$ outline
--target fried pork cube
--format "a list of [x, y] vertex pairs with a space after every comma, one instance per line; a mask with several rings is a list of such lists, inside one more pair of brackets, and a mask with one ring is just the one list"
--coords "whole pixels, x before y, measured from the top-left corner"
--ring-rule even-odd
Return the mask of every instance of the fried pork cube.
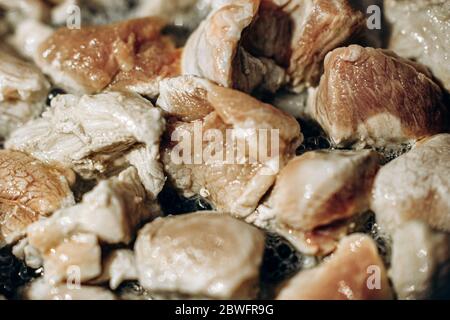
[[449, 92], [450, 90], [450, 2], [446, 0], [419, 0], [415, 1], [395, 0], [385, 0], [384, 3], [386, 17], [391, 26], [391, 35], [389, 44], [389, 48], [401, 56], [407, 58], [413, 59], [425, 65], [431, 69], [434, 75]]
[[24, 298], [31, 300], [115, 300], [116, 298], [112, 292], [102, 287], [82, 285], [80, 287], [76, 282], [70, 285], [64, 284], [51, 285], [43, 279], [37, 279], [27, 286], [24, 293]]
[[29, 243], [43, 253], [50, 252], [55, 243], [59, 243], [74, 233], [93, 233], [104, 243], [115, 244], [127, 244], [131, 242], [138, 226], [159, 214], [147, 205], [145, 190], [140, 181], [135, 168], [130, 167], [115, 177], [102, 181], [91, 191], [84, 195], [82, 201], [74, 206], [59, 210], [49, 218], [37, 222], [29, 226], [27, 232]]
[[164, 25], [163, 20], [153, 17], [126, 21], [114, 24], [102, 26], [88, 26], [77, 29], [62, 28], [56, 31], [38, 47], [39, 54], [36, 58], [37, 65], [48, 75], [56, 85], [71, 93], [86, 94], [96, 93], [105, 90], [116, 90], [136, 92], [154, 98], [158, 93], [159, 81], [165, 78], [178, 75], [180, 52], [174, 45], [169, 38], [162, 36], [160, 32]]
[[72, 276], [77, 277], [77, 281], [83, 282], [101, 275], [101, 249], [96, 236], [92, 234], [73, 234], [62, 242], [54, 247], [43, 256], [44, 278], [49, 284], [56, 284], [64, 281], [68, 279]]
[[350, 146], [361, 147], [366, 145], [380, 147], [402, 143], [411, 143], [421, 138], [445, 131], [448, 127], [449, 110], [442, 102], [442, 92], [438, 85], [431, 80], [429, 72], [425, 68], [410, 61], [400, 58], [390, 51], [380, 49], [364, 48], [357, 45], [337, 49], [328, 54], [325, 61], [325, 73], [322, 77], [318, 89], [311, 97], [309, 109], [309, 113], [323, 128], [336, 146], [343, 147]]
[[411, 220], [421, 220], [438, 230], [450, 232], [450, 200], [449, 196], [450, 190], [450, 134], [441, 134], [419, 141], [412, 150], [389, 163], [381, 169], [375, 179], [372, 202], [371, 206], [376, 215], [378, 224], [387, 232], [391, 234], [399, 227]]
[[450, 253], [450, 237], [449, 233], [439, 232], [431, 229], [426, 223], [414, 220], [406, 223], [397, 229], [393, 235], [392, 244], [391, 267], [389, 274], [399, 299], [429, 299], [437, 296], [445, 286], [449, 279]]
[[354, 234], [341, 240], [337, 250], [320, 265], [312, 269], [301, 271], [283, 286], [277, 297], [278, 300], [383, 300], [392, 299], [392, 294], [384, 265], [377, 251], [376, 245], [372, 239], [366, 235], [362, 234]]
[[12, 244], [24, 236], [28, 225], [36, 221], [42, 217], [48, 216], [60, 208], [67, 207], [73, 205], [75, 201], [70, 187], [75, 181], [75, 176], [72, 171], [55, 165], [45, 164], [38, 160], [21, 152], [2, 150], [0, 152], [0, 247], [6, 244]]
[[189, 76], [185, 76], [161, 82], [161, 94], [157, 103], [171, 118], [168, 131], [162, 147], [162, 160], [170, 182], [186, 197], [201, 195], [219, 211], [230, 212], [239, 217], [245, 217], [255, 209], [259, 201], [272, 185], [278, 172], [294, 154], [302, 138], [299, 125], [295, 119], [268, 104], [263, 103], [241, 92], [215, 85], [209, 81]]
[[361, 14], [352, 10], [346, 0], [310, 0], [306, 1], [292, 0], [231, 0], [214, 3], [212, 11], [191, 36], [186, 45], [182, 59], [182, 72], [207, 78], [223, 86], [235, 88], [249, 93], [257, 89], [274, 92], [287, 83], [296, 91], [301, 91], [307, 86], [316, 85], [321, 73], [321, 64], [327, 52], [339, 46], [361, 26], [363, 19]]
[[292, 53], [290, 57], [288, 72], [290, 79], [290, 85], [293, 90], [297, 92], [303, 91], [306, 87], [317, 86], [323, 69], [322, 65], [325, 57], [328, 52], [340, 46], [355, 34], [359, 32], [364, 25], [365, 19], [361, 12], [356, 11], [352, 8], [347, 0], [273, 0], [273, 2], [283, 4], [283, 11], [288, 13], [293, 22], [293, 32], [291, 46]]
[[228, 215], [214, 212], [199, 212], [185, 215], [160, 218], [145, 226], [139, 233], [135, 246], [136, 261], [140, 284], [150, 291], [202, 297], [227, 299], [231, 298], [242, 299], [255, 297], [261, 261], [264, 248], [264, 236], [262, 232], [251, 226]]
[[149, 101], [135, 94], [109, 92], [91, 96], [58, 95], [51, 102], [51, 106], [41, 117], [30, 122], [15, 131], [5, 143], [6, 148], [24, 151], [43, 161], [48, 162], [56, 161], [73, 169], [84, 178], [89, 179], [100, 177], [119, 171], [130, 164], [137, 168], [141, 179], [150, 197], [155, 198], [162, 188], [165, 180], [161, 165], [158, 160], [159, 156], [159, 141], [165, 127], [165, 122], [160, 110], [153, 107]]
[[49, 91], [49, 84], [41, 72], [36, 67], [17, 58], [6, 47], [0, 46], [0, 140], [7, 137], [13, 130], [30, 120], [39, 116], [44, 108], [47, 95]]
[[59, 210], [49, 218], [38, 221], [28, 227], [27, 234], [29, 245], [37, 250], [42, 257], [44, 262], [45, 278], [52, 283], [57, 283], [63, 281], [71, 271], [71, 266], [75, 265], [80, 268], [82, 283], [100, 276], [102, 272], [110, 272], [106, 270], [102, 271], [100, 243], [117, 244], [129, 244], [133, 239], [139, 225], [155, 217], [160, 212], [153, 211], [146, 203], [146, 194], [137, 174], [136, 169], [131, 167], [111, 179], [102, 181], [91, 191], [84, 195], [82, 202], [74, 206]]
[[312, 151], [293, 159], [282, 169], [268, 198], [247, 220], [260, 227], [274, 231], [284, 236], [300, 251], [308, 254], [321, 255], [326, 255], [334, 250], [340, 237], [346, 234], [346, 226], [334, 223], [341, 222], [351, 217], [368, 210], [373, 181], [379, 166], [380, 158], [376, 152], [367, 150], [357, 151]]

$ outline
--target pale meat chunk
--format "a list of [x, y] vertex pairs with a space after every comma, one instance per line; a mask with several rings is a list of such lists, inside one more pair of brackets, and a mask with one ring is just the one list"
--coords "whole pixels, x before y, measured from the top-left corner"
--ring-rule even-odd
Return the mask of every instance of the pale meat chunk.
[[268, 198], [247, 221], [264, 228], [275, 231], [285, 236], [298, 250], [309, 254], [322, 255], [330, 253], [335, 247], [339, 238], [346, 234], [346, 228], [338, 223], [358, 214], [368, 211], [373, 180], [379, 168], [379, 162], [380, 158], [376, 152], [367, 150], [359, 151], [335, 151], [312, 151], [293, 159], [282, 169]]
[[101, 177], [131, 164], [136, 166], [143, 182], [150, 196], [155, 198], [164, 185], [164, 174], [159, 159], [159, 141], [165, 127], [165, 122], [160, 110], [153, 107], [151, 103], [138, 95], [112, 92], [90, 96], [59, 95], [52, 100], [51, 106], [41, 117], [30, 122], [15, 131], [5, 143], [6, 148], [24, 151], [45, 162], [57, 161], [68, 167], [72, 168], [85, 179]]
[[226, 299], [233, 298], [251, 298], [255, 296], [259, 273], [264, 247], [264, 236], [262, 232], [251, 226], [228, 215], [212, 212], [200, 212], [185, 215], [161, 218], [147, 225], [140, 231], [135, 246], [136, 260], [140, 283], [148, 290], [158, 292], [177, 293], [181, 295]]
[[322, 69], [322, 62], [327, 52], [339, 46], [361, 27], [364, 21], [363, 15], [350, 7], [347, 0], [310, 0], [306, 1], [292, 0], [231, 0], [214, 3], [212, 11], [189, 38], [182, 56], [182, 70], [184, 74], [191, 74], [204, 77], [225, 86], [249, 92], [259, 89], [263, 91], [274, 92], [287, 83], [294, 91], [300, 92], [307, 86], [317, 85]]
[[325, 57], [328, 52], [342, 45], [353, 35], [363, 28], [365, 20], [361, 12], [353, 10], [347, 0], [273, 0], [273, 2], [283, 5], [283, 11], [289, 14], [292, 20], [293, 36], [292, 34], [291, 48], [292, 52], [290, 58], [288, 72], [290, 79], [290, 86], [294, 91], [299, 92], [308, 87], [317, 85], [322, 73], [322, 65]]
[[101, 274], [101, 250], [96, 236], [91, 234], [74, 234], [69, 238], [65, 239], [65, 241], [57, 245], [44, 255], [43, 266], [45, 271], [44, 278], [49, 284], [55, 284], [63, 282], [71, 277], [75, 277], [78, 282], [83, 282], [96, 277]]
[[100, 243], [117, 244], [129, 244], [133, 239], [139, 226], [160, 213], [147, 207], [145, 191], [134, 168], [128, 168], [118, 176], [101, 182], [91, 191], [84, 195], [82, 202], [72, 207], [59, 210], [54, 215], [47, 219], [41, 219], [28, 227], [27, 234], [29, 245], [38, 251], [44, 260], [45, 279], [53, 284], [67, 279], [75, 264], [79, 269], [81, 283], [95, 279], [103, 273], [108, 273], [114, 277], [111, 281], [118, 281], [115, 274], [111, 272], [111, 266], [105, 265], [106, 270], [102, 270]]
[[411, 221], [402, 226], [394, 233], [392, 243], [391, 269], [388, 271], [399, 299], [415, 300], [416, 299], [429, 299], [438, 296], [440, 290], [442, 290], [449, 278], [450, 258], [450, 236], [448, 233], [438, 232], [433, 230], [423, 222], [415, 221]]
[[45, 106], [45, 101], [50, 88], [49, 84], [43, 75], [36, 67], [17, 58], [6, 48], [0, 45], [0, 140], [6, 137], [15, 129], [30, 120], [39, 116]]
[[417, 219], [425, 222], [435, 229], [450, 232], [450, 181], [450, 134], [440, 134], [419, 142], [412, 150], [389, 163], [380, 170], [375, 180], [371, 207], [376, 214], [379, 225], [387, 232], [392, 234], [398, 227], [411, 220]]
[[445, 131], [448, 127], [449, 111], [442, 101], [442, 92], [438, 85], [429, 78], [429, 73], [422, 67], [410, 61], [400, 58], [393, 53], [382, 49], [365, 48], [355, 45], [337, 49], [328, 54], [325, 60], [325, 72], [321, 79], [317, 92], [311, 96], [309, 111], [311, 115], [323, 128], [336, 146], [350, 146], [361, 147], [366, 145], [380, 147], [401, 143], [411, 143], [421, 138]]
[[446, 0], [418, 0], [414, 1], [400, 0], [384, 0], [385, 14], [391, 26], [391, 35], [389, 43], [389, 48], [393, 50], [401, 56], [414, 59], [430, 68], [435, 76], [449, 92], [450, 90], [450, 2]]
[[[270, 56], [270, 52], [264, 52], [256, 56], [252, 55], [241, 42], [244, 37], [244, 31], [257, 19], [260, 4], [260, 0], [233, 0], [229, 1], [220, 1], [214, 4], [214, 9], [189, 38], [184, 49], [181, 63], [183, 74], [194, 75], [206, 78], [226, 87], [234, 88], [250, 93], [258, 88], [274, 92], [285, 83], [285, 73], [282, 67]], [[277, 18], [265, 20], [267, 30], [272, 30], [284, 38], [287, 48], [289, 44], [289, 33], [277, 32], [278, 28], [283, 28], [286, 23], [277, 24]], [[245, 37], [251, 38], [252, 34]], [[279, 43], [284, 43], [279, 38]]]
[[59, 284], [54, 286], [41, 279], [39, 279], [32, 282], [26, 289], [23, 297], [30, 300], [115, 300], [116, 298], [112, 292], [102, 287], [90, 286], [80, 286], [76, 283], [68, 285], [66, 284]]
[[58, 211], [48, 219], [43, 219], [29, 226], [27, 232], [29, 243], [43, 254], [50, 251], [55, 244], [63, 241], [73, 233], [91, 233], [96, 235], [102, 242], [112, 244], [127, 244], [131, 242], [139, 225], [158, 215], [160, 213], [147, 205], [145, 190], [141, 184], [135, 168], [128, 168], [115, 177], [102, 181], [91, 191], [84, 195], [82, 201], [74, 206], [62, 209]]
[[75, 174], [70, 170], [64, 169], [58, 166], [49, 165], [45, 164], [40, 161], [21, 152], [2, 150], [0, 152], [0, 247], [5, 244], [12, 244], [24, 236], [27, 226], [42, 217], [51, 215], [55, 211], [62, 207], [67, 207], [74, 204], [74, 198], [72, 193], [70, 187], [75, 181]]
[[[170, 182], [187, 197], [201, 195], [219, 211], [231, 212], [237, 216], [244, 217], [253, 212], [259, 201], [273, 183], [278, 172], [293, 155], [302, 138], [299, 125], [294, 118], [239, 91], [220, 87], [202, 79], [185, 76], [181, 78], [168, 80], [161, 87], [161, 94], [157, 104], [166, 111], [168, 116], [172, 116], [162, 151], [162, 160]], [[184, 123], [183, 119], [192, 121]], [[170, 89], [177, 86], [177, 90]]]
[[176, 48], [169, 38], [162, 36], [160, 32], [164, 24], [159, 18], [144, 18], [133, 20], [129, 20], [115, 24], [103, 26], [89, 26], [78, 29], [62, 28], [56, 31], [39, 46], [39, 55], [35, 60], [44, 73], [49, 75], [54, 83], [67, 91], [82, 94], [88, 94], [100, 92], [104, 89], [130, 91], [153, 97], [158, 94], [158, 84], [161, 79], [179, 74], [179, 61], [180, 51]]
[[355, 234], [342, 239], [336, 252], [320, 265], [312, 269], [301, 271], [284, 285], [277, 297], [278, 300], [378, 300], [392, 299], [392, 294], [384, 265], [377, 251], [376, 243], [369, 237], [362, 234]]

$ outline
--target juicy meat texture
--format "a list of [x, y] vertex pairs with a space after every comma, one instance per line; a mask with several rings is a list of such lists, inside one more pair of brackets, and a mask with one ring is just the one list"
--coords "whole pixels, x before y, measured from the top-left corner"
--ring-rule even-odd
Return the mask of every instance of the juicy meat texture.
[[[157, 104], [167, 112], [167, 116], [171, 118], [168, 131], [162, 149], [162, 160], [170, 182], [187, 197], [201, 195], [219, 211], [231, 212], [237, 216], [244, 217], [253, 212], [259, 201], [274, 182], [277, 173], [293, 155], [302, 138], [299, 125], [295, 119], [271, 106], [263, 103], [239, 91], [220, 87], [202, 79], [187, 76], [169, 80], [161, 86], [161, 94]], [[172, 91], [172, 87], [179, 88]]]
[[55, 211], [62, 207], [66, 207], [74, 204], [74, 199], [70, 187], [75, 181], [75, 176], [72, 171], [56, 166], [44, 164], [40, 161], [21, 152], [2, 150], [0, 152], [0, 246], [13, 243], [24, 235], [27, 226], [42, 217], [49, 216]]
[[101, 249], [96, 236], [91, 234], [74, 234], [53, 248], [43, 256], [43, 266], [45, 271], [44, 278], [48, 283], [53, 284], [60, 283], [73, 277], [77, 281], [84, 282], [100, 275], [101, 271]]
[[74, 206], [59, 210], [54, 215], [47, 219], [39, 221], [28, 227], [27, 235], [30, 244], [43, 253], [50, 252], [55, 243], [59, 243], [74, 233], [91, 233], [97, 236], [103, 243], [116, 244], [127, 244], [131, 242], [138, 226], [159, 214], [160, 213], [149, 206], [146, 202], [146, 194], [137, 174], [136, 169], [131, 167], [122, 172], [116, 177], [101, 181], [94, 189], [84, 195], [82, 201]]
[[389, 48], [393, 50], [401, 56], [414, 59], [430, 68], [434, 75], [449, 92], [450, 90], [450, 2], [446, 0], [419, 0], [415, 1], [397, 0], [385, 0], [385, 14], [388, 21], [391, 25], [391, 35], [389, 43]]
[[373, 151], [339, 151], [312, 151], [293, 159], [282, 169], [268, 198], [256, 211], [248, 221], [283, 235], [299, 250], [307, 254], [323, 255], [329, 253], [335, 248], [340, 237], [345, 236], [347, 229], [346, 225], [341, 222], [357, 214], [362, 213], [369, 209], [370, 197], [374, 178], [379, 168], [379, 155]]
[[273, 92], [287, 83], [294, 91], [301, 92], [305, 87], [317, 85], [322, 69], [322, 63], [327, 52], [341, 45], [362, 26], [364, 19], [361, 13], [353, 10], [346, 0], [310, 0], [306, 1], [294, 0], [231, 0], [221, 1], [214, 5], [212, 11], [191, 36], [186, 45], [182, 59], [182, 70], [184, 74], [191, 74], [204, 77], [224, 86], [238, 89], [249, 93], [257, 89]]
[[117, 244], [129, 244], [133, 239], [137, 231], [138, 226], [159, 214], [147, 205], [145, 190], [140, 182], [135, 168], [128, 168], [117, 177], [102, 181], [91, 191], [85, 195], [80, 203], [72, 207], [61, 209], [49, 218], [38, 221], [28, 227], [27, 234], [29, 244], [39, 252], [44, 261], [45, 276], [48, 282], [56, 283], [64, 280], [71, 271], [71, 266], [76, 265], [81, 268], [81, 277], [80, 281], [85, 282], [96, 278], [102, 274], [102, 265], [100, 243]]
[[[242, 42], [250, 42], [244, 39], [244, 32], [257, 18], [260, 5], [260, 0], [230, 0], [215, 3], [213, 10], [188, 39], [183, 53], [181, 65], [183, 74], [195, 75], [206, 78], [226, 87], [234, 88], [247, 92], [251, 92], [259, 88], [274, 92], [285, 82], [285, 72], [270, 55], [266, 48], [262, 48], [266, 52], [261, 52], [257, 56], [250, 53]], [[284, 24], [277, 25], [277, 18], [263, 20], [267, 30], [282, 28]], [[286, 38], [286, 34], [276, 31], [270, 31], [276, 33]], [[251, 38], [253, 35], [246, 35], [245, 38]], [[279, 38], [271, 40], [282, 42]], [[286, 44], [288, 45], [288, 38]]]
[[264, 246], [264, 236], [262, 232], [255, 228], [226, 214], [214, 212], [200, 212], [185, 215], [160, 218], [145, 226], [139, 233], [135, 246], [136, 261], [140, 282], [146, 289], [157, 292], [168, 292], [194, 296], [227, 299], [250, 298], [255, 296], [255, 288], [257, 284]]
[[393, 53], [382, 49], [365, 48], [355, 45], [337, 49], [328, 54], [325, 61], [325, 72], [321, 79], [318, 89], [311, 97], [309, 111], [312, 116], [323, 128], [328, 134], [335, 145], [342, 147], [353, 145], [362, 146], [366, 145], [382, 147], [391, 144], [412, 142], [421, 138], [448, 130], [449, 109], [442, 103], [442, 92], [438, 85], [431, 80], [427, 71], [422, 67], [410, 61], [400, 58]]
[[330, 223], [334, 221], [347, 218], [355, 214], [363, 212], [369, 208], [370, 193], [374, 177], [379, 167], [379, 158], [376, 152], [367, 150], [363, 151], [317, 151], [309, 152], [290, 161], [286, 167], [280, 173], [271, 196], [275, 210], [278, 212], [277, 217], [278, 222], [295, 229], [310, 230]]
[[49, 84], [43, 75], [36, 67], [17, 58], [6, 48], [0, 46], [0, 139], [7, 137], [13, 130], [30, 120], [39, 116], [45, 106], [45, 102], [49, 89]]
[[401, 227], [394, 233], [392, 243], [391, 267], [389, 274], [399, 299], [413, 300], [420, 299], [420, 300], [433, 298], [444, 288], [449, 279], [450, 255], [450, 235], [447, 233], [434, 231], [424, 223], [419, 221], [410, 221]]
[[396, 229], [408, 221], [416, 219], [424, 221], [432, 227], [443, 231], [450, 232], [450, 200], [449, 196], [450, 190], [450, 134], [440, 134], [421, 141], [410, 151], [389, 163], [380, 170], [375, 180], [371, 207], [376, 214], [378, 223], [385, 231], [392, 234]]
[[288, 13], [292, 20], [292, 28], [291, 53], [289, 63], [288, 72], [290, 79], [290, 85], [293, 90], [297, 92], [303, 91], [306, 87], [317, 86], [323, 70], [322, 64], [327, 53], [343, 44], [353, 35], [357, 33], [363, 28], [365, 20], [362, 13], [353, 9], [347, 0], [272, 0], [272, 2], [282, 4], [284, 12]]
[[43, 279], [34, 280], [29, 286], [27, 286], [24, 293], [24, 297], [31, 300], [115, 300], [116, 298], [112, 292], [102, 287], [92, 286], [86, 286], [84, 285], [79, 287], [74, 284], [68, 286], [66, 283], [62, 284], [51, 285]]
[[52, 100], [51, 106], [41, 117], [30, 122], [15, 131], [5, 143], [7, 148], [26, 152], [43, 161], [48, 162], [56, 161], [73, 169], [84, 178], [89, 179], [101, 177], [122, 169], [130, 164], [136, 166], [140, 176], [150, 196], [155, 198], [164, 185], [164, 174], [159, 159], [159, 141], [165, 127], [165, 122], [160, 110], [156, 108], [147, 100], [135, 94], [109, 92], [91, 96], [59, 95]]
[[381, 300], [392, 299], [392, 293], [389, 284], [386, 271], [380, 256], [378, 254], [376, 245], [370, 237], [362, 234], [355, 234], [342, 239], [336, 252], [320, 265], [312, 269], [301, 271], [284, 285], [277, 297], [278, 300]]
[[158, 94], [158, 83], [162, 78], [179, 75], [179, 62], [180, 52], [168, 38], [162, 36], [160, 31], [165, 24], [158, 18], [150, 17], [122, 22], [115, 24], [103, 26], [82, 27], [81, 29], [74, 29], [62, 28], [56, 31], [39, 46], [39, 56], [35, 59], [38, 66], [51, 77], [54, 83], [70, 92], [85, 94], [97, 93], [105, 89], [130, 91], [153, 97]]

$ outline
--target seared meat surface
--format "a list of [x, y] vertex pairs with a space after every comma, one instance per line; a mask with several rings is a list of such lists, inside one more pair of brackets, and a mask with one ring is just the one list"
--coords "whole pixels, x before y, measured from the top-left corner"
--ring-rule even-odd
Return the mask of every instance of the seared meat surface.
[[[162, 148], [162, 160], [170, 182], [186, 196], [201, 195], [220, 211], [230, 212], [243, 218], [253, 211], [262, 197], [272, 185], [279, 170], [293, 155], [302, 138], [299, 125], [292, 117], [239, 91], [220, 87], [202, 79], [186, 77], [166, 81], [162, 87], [161, 95], [157, 103], [173, 118], [169, 122], [169, 129]], [[275, 139], [271, 145], [271, 133], [278, 134]], [[178, 86], [178, 90], [171, 90], [171, 85]], [[266, 140], [260, 140], [258, 135], [265, 136]], [[201, 147], [203, 151], [196, 149]]]
[[449, 114], [449, 109], [442, 101], [442, 91], [425, 68], [410, 61], [400, 58], [392, 52], [380, 49], [365, 48], [355, 45], [337, 49], [328, 54], [325, 60], [325, 72], [321, 79], [318, 89], [311, 97], [310, 114], [324, 129], [335, 145], [340, 147], [351, 146], [383, 146], [404, 143], [411, 143], [421, 138], [448, 130]]
[[79, 29], [62, 28], [56, 31], [39, 46], [39, 54], [35, 61], [41, 69], [52, 78], [54, 83], [70, 92], [79, 93], [95, 93], [106, 89], [130, 91], [153, 97], [158, 94], [158, 82], [167, 77], [179, 75], [179, 52], [168, 38], [162, 36], [160, 32], [164, 24], [160, 18], [144, 18], [135, 20], [131, 20], [111, 25], [86, 27]]
[[0, 153], [0, 246], [7, 244], [12, 244], [24, 236], [27, 226], [42, 217], [51, 215], [55, 211], [62, 207], [68, 207], [74, 204], [74, 199], [70, 186], [74, 183], [75, 177], [74, 173], [70, 170], [57, 165], [46, 164], [24, 153], [15, 151], [1, 150]]

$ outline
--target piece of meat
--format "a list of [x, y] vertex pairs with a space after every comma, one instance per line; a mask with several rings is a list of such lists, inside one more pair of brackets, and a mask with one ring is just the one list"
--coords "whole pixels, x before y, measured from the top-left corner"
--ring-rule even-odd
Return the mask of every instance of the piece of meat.
[[48, 219], [43, 219], [29, 226], [27, 233], [29, 243], [43, 254], [51, 251], [54, 246], [64, 241], [65, 238], [70, 238], [71, 234], [78, 233], [91, 233], [98, 237], [102, 243], [117, 244], [129, 244], [133, 239], [138, 227], [143, 223], [160, 214], [146, 203], [146, 195], [135, 168], [131, 167], [122, 172], [116, 177], [101, 181], [94, 189], [84, 195], [82, 201], [74, 206], [59, 210]]
[[104, 258], [102, 270], [102, 274], [97, 278], [90, 282], [97, 283], [108, 283], [110, 288], [113, 290], [116, 290], [122, 282], [132, 280], [138, 280], [138, 275], [135, 260], [134, 253], [132, 250], [126, 249], [118, 249], [113, 251]]
[[102, 271], [100, 244], [129, 244], [134, 238], [138, 227], [143, 223], [157, 216], [159, 212], [154, 211], [147, 205], [145, 190], [141, 184], [135, 168], [128, 168], [117, 177], [102, 181], [91, 191], [84, 195], [82, 202], [74, 206], [59, 210], [49, 218], [38, 221], [28, 227], [27, 234], [29, 245], [38, 251], [44, 262], [45, 278], [52, 283], [57, 283], [66, 279], [74, 265], [80, 268], [81, 275], [79, 281], [84, 283], [89, 280], [96, 279], [104, 273], [114, 276], [113, 285], [121, 275], [112, 274], [108, 262], [103, 266], [108, 269]]
[[24, 298], [31, 300], [115, 300], [116, 298], [112, 292], [102, 287], [92, 286], [78, 286], [75, 284], [69, 286], [66, 284], [60, 284], [52, 286], [43, 279], [39, 279], [34, 281], [25, 289]]
[[12, 244], [24, 236], [26, 227], [41, 217], [50, 215], [60, 208], [70, 206], [74, 204], [74, 198], [72, 193], [70, 187], [75, 181], [75, 176], [72, 171], [55, 165], [47, 165], [34, 158], [27, 155], [21, 152], [2, 150], [0, 152], [0, 247], [6, 244]]
[[340, 243], [336, 252], [320, 265], [312, 269], [301, 271], [284, 285], [277, 297], [278, 300], [376, 300], [392, 299], [392, 294], [384, 265], [377, 251], [376, 245], [372, 239], [366, 235], [362, 234], [354, 234], [343, 239]]
[[322, 64], [327, 53], [343, 44], [353, 35], [363, 28], [365, 20], [361, 12], [353, 10], [347, 0], [273, 0], [274, 3], [278, 3], [283, 6], [283, 11], [288, 13], [292, 20], [293, 33], [291, 43], [291, 48], [292, 52], [290, 58], [288, 72], [290, 79], [290, 87], [296, 92], [302, 92], [306, 87], [317, 86], [322, 72]]
[[421, 141], [410, 151], [381, 168], [375, 180], [371, 207], [376, 214], [378, 224], [387, 232], [391, 234], [399, 227], [408, 221], [416, 219], [424, 221], [435, 229], [450, 232], [450, 200], [449, 196], [450, 190], [450, 134], [440, 134]]
[[414, 1], [400, 0], [385, 0], [384, 3], [386, 17], [390, 24], [391, 30], [391, 35], [388, 47], [401, 56], [414, 59], [430, 68], [435, 76], [448, 91], [450, 91], [450, 2], [446, 0], [418, 0]]
[[73, 277], [80, 283], [94, 278], [100, 275], [101, 271], [101, 249], [96, 236], [92, 234], [74, 234], [44, 254], [43, 265], [45, 271], [44, 278], [49, 284], [57, 284]]
[[359, 151], [335, 151], [312, 151], [291, 160], [281, 171], [278, 176], [273, 189], [266, 200], [247, 221], [259, 226], [276, 232], [284, 236], [299, 250], [307, 254], [322, 255], [330, 253], [335, 247], [339, 239], [346, 234], [347, 228], [345, 224], [332, 225], [369, 209], [370, 198], [373, 180], [379, 168], [380, 157], [376, 152], [367, 150]]
[[49, 84], [41, 72], [36, 67], [17, 58], [6, 48], [0, 45], [0, 140], [7, 137], [15, 129], [30, 120], [39, 116], [43, 110], [45, 105], [45, 100], [49, 91]]
[[442, 92], [438, 85], [429, 78], [429, 73], [422, 67], [410, 61], [400, 58], [393, 53], [382, 49], [365, 48], [355, 45], [337, 49], [328, 54], [325, 61], [325, 73], [322, 77], [318, 88], [314, 95], [310, 96], [309, 113], [323, 128], [336, 146], [342, 147], [349, 146], [361, 147], [366, 145], [380, 147], [402, 143], [410, 143], [424, 137], [443, 132], [448, 129], [449, 110], [442, 102]]
[[[285, 81], [285, 72], [273, 58], [270, 52], [263, 52], [257, 56], [253, 55], [247, 51], [245, 45], [241, 45], [241, 41], [248, 42], [250, 40], [243, 40], [245, 30], [257, 19], [260, 6], [260, 0], [230, 0], [214, 3], [212, 11], [189, 38], [184, 49], [181, 63], [183, 74], [200, 76], [206, 78], [226, 87], [234, 88], [247, 92], [251, 92], [257, 89], [263, 89], [275, 92]], [[289, 32], [283, 34], [278, 28], [283, 29], [284, 23], [277, 25], [277, 17], [273, 19], [266, 19], [264, 23], [269, 23], [266, 30], [279, 34], [284, 40], [287, 48], [289, 44]], [[273, 39], [279, 43], [284, 43], [279, 39]], [[245, 38], [251, 38], [253, 35], [246, 35]], [[285, 47], [281, 46], [278, 50]]]
[[185, 215], [160, 218], [145, 226], [139, 233], [135, 246], [136, 261], [140, 284], [149, 290], [159, 292], [175, 293], [192, 296], [227, 299], [250, 298], [255, 296], [255, 288], [257, 284], [264, 246], [264, 236], [262, 232], [251, 226], [228, 215], [214, 212], [199, 212]]
[[84, 178], [89, 179], [105, 176], [122, 169], [130, 164], [136, 166], [143, 182], [151, 198], [155, 198], [162, 188], [165, 180], [161, 165], [158, 160], [159, 154], [159, 141], [165, 127], [165, 121], [159, 109], [153, 107], [149, 101], [135, 94], [129, 94], [114, 92], [109, 92], [91, 96], [58, 95], [51, 102], [51, 107], [38, 119], [31, 121], [14, 132], [6, 142], [4, 147], [26, 152], [43, 161], [48, 162], [56, 161], [73, 169]]
[[294, 0], [228, 0], [215, 3], [212, 11], [191, 36], [186, 45], [182, 59], [182, 72], [207, 78], [223, 86], [235, 88], [250, 93], [257, 89], [272, 92], [288, 83], [292, 90], [299, 92], [308, 86], [317, 85], [322, 69], [322, 62], [327, 52], [339, 46], [361, 27], [364, 20], [362, 14], [353, 10], [346, 0], [310, 0], [306, 1]]
[[201, 195], [219, 211], [231, 212], [237, 216], [244, 217], [253, 212], [262, 197], [272, 185], [278, 172], [293, 155], [302, 138], [299, 125], [294, 118], [241, 92], [215, 85], [208, 81], [188, 76], [162, 81], [161, 94], [157, 103], [171, 118], [168, 131], [162, 149], [162, 160], [170, 182], [187, 197]]
[[102, 26], [89, 26], [78, 29], [61, 28], [56, 31], [39, 46], [39, 55], [36, 59], [37, 65], [42, 69], [44, 73], [49, 75], [54, 83], [69, 92], [84, 94], [96, 93], [106, 89], [136, 92], [154, 98], [158, 93], [158, 84], [161, 79], [178, 75], [180, 52], [169, 38], [162, 36], [160, 32], [164, 25], [161, 19], [154, 17], [126, 21], [114, 24]]
[[450, 263], [450, 235], [446, 233], [434, 231], [424, 223], [419, 221], [412, 221], [406, 223], [395, 231], [392, 242], [391, 269], [390, 267], [389, 274], [399, 299], [416, 300], [420, 300], [433, 298], [445, 285], [448, 281], [450, 275], [449, 271]]

